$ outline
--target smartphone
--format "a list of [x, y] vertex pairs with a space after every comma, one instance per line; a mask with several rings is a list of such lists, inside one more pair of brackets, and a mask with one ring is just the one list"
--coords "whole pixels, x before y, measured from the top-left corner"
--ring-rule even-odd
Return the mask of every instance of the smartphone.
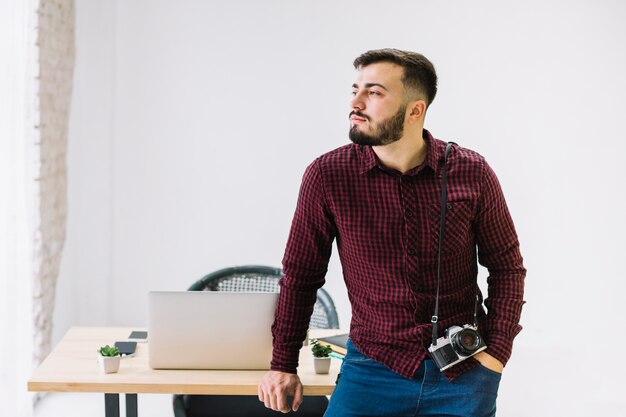
[[148, 332], [146, 331], [132, 331], [128, 337], [128, 341], [141, 342], [139, 343], [148, 341], [147, 340]]
[[117, 341], [114, 346], [119, 349], [121, 355], [124, 356], [129, 356], [134, 354], [136, 350], [137, 342], [133, 341]]

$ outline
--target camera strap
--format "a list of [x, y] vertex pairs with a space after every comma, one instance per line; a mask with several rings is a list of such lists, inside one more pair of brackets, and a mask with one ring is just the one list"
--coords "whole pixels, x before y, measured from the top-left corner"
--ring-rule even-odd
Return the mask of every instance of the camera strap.
[[[435, 309], [431, 321], [433, 325], [432, 330], [432, 345], [437, 346], [437, 329], [438, 325], [440, 281], [441, 275], [441, 259], [442, 243], [444, 239], [445, 229], [445, 218], [447, 210], [447, 171], [448, 173], [447, 162], [448, 155], [453, 145], [458, 145], [454, 142], [448, 142], [445, 151], [442, 177], [441, 194], [440, 226], [439, 231], [437, 266], [437, 279], [436, 292]], [[476, 282], [476, 290], [474, 312], [474, 326], [477, 327], [477, 313], [479, 297], [478, 292], [478, 285]]]
[[448, 155], [454, 143], [455, 142], [448, 142], [445, 150], [444, 159], [441, 189], [441, 199], [440, 222], [438, 245], [437, 270], [437, 275], [436, 296], [434, 313], [431, 319], [432, 326], [432, 345], [437, 346], [437, 332], [439, 308], [440, 274], [441, 276], [441, 255], [442, 243], [444, 239], [445, 227], [445, 218], [447, 207], [447, 192], [446, 188], [447, 182], [447, 161]]

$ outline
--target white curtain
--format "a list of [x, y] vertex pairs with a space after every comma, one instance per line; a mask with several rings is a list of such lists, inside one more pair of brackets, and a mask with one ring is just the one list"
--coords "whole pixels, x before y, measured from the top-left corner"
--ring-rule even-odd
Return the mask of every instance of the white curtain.
[[26, 389], [26, 382], [33, 369], [33, 350], [34, 324], [32, 310], [32, 292], [38, 234], [38, 209], [39, 187], [36, 180], [39, 170], [39, 159], [37, 121], [37, 80], [36, 39], [37, 1], [0, 0], [0, 411], [3, 416], [32, 416], [33, 397]]

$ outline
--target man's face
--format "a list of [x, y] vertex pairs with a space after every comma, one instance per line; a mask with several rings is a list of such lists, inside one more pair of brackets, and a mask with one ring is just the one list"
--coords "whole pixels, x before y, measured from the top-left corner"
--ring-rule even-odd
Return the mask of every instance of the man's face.
[[372, 64], [361, 68], [352, 89], [353, 98], [351, 102], [350, 122], [351, 124], [349, 136], [354, 143], [362, 145], [377, 146], [387, 145], [398, 140], [403, 136], [407, 104], [404, 93], [404, 87], [401, 80], [403, 75], [403, 68], [393, 63], [382, 62]]

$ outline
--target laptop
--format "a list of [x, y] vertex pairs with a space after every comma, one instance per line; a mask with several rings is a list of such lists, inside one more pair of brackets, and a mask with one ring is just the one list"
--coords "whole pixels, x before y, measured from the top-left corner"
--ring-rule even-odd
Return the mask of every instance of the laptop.
[[278, 293], [214, 292], [204, 291], [163, 292], [154, 291], [149, 293], [149, 314], [148, 335], [149, 366], [154, 369], [217, 369], [240, 370], [269, 370], [272, 353], [272, 338], [271, 327], [273, 323]]

